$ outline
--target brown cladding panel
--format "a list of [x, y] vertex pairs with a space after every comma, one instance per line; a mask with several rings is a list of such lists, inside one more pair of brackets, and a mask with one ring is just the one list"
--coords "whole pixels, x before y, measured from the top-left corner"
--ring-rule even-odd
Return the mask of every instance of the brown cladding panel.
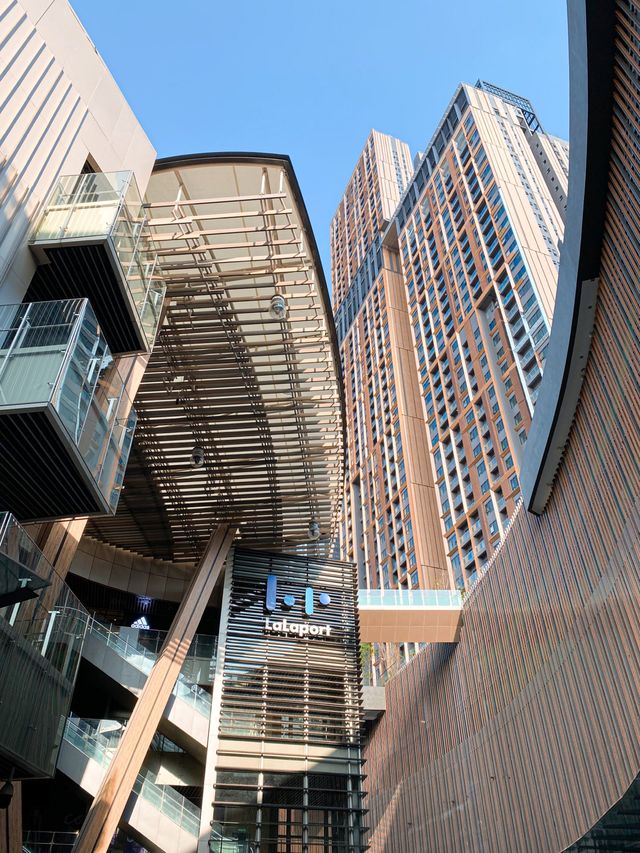
[[609, 192], [595, 330], [583, 390], [567, 450], [545, 514], [538, 518], [520, 510], [494, 563], [465, 605], [461, 644], [427, 648], [387, 688], [386, 713], [373, 732], [367, 749], [368, 798], [371, 850], [383, 853], [475, 851], [545, 853], [563, 850], [583, 835], [624, 793], [640, 770], [640, 444], [637, 428], [640, 411], [640, 293], [637, 283], [640, 255], [637, 200], [639, 46], [637, 13], [630, 2], [617, 3], [617, 49]]

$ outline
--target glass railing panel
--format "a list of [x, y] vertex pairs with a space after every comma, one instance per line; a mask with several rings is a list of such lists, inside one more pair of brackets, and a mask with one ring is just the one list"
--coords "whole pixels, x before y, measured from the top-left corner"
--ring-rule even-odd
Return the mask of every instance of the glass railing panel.
[[370, 606], [384, 608], [388, 608], [408, 606], [427, 607], [457, 607], [462, 605], [462, 600], [460, 592], [456, 590], [433, 590], [417, 589], [407, 590], [395, 589], [375, 590], [359, 589], [358, 594], [358, 606]]
[[110, 241], [121, 268], [123, 280], [129, 292], [149, 346], [153, 344], [160, 317], [160, 311], [166, 288], [158, 278], [156, 266], [157, 257], [150, 240], [146, 213], [132, 172], [116, 172], [62, 177], [49, 198], [31, 241], [34, 246], [102, 238]]
[[78, 834], [77, 832], [57, 831], [28, 830], [24, 833], [22, 853], [71, 853], [76, 842]]
[[83, 175], [61, 177], [50, 195], [33, 237], [33, 243], [46, 243], [54, 241], [75, 240], [90, 237], [108, 236], [112, 230], [132, 176], [130, 172], [123, 171], [110, 173], [95, 173]]
[[147, 268], [145, 274], [149, 280], [149, 284], [141, 304], [140, 313], [141, 320], [147, 339], [151, 345], [154, 341], [161, 317], [161, 311], [166, 291], [166, 285], [157, 278], [151, 278], [154, 274], [156, 270], [156, 264], [155, 255], [147, 261]]
[[[135, 631], [135, 640], [130, 628], [121, 629], [117, 626], [106, 626], [92, 618], [89, 631], [99, 637], [121, 657], [137, 669], [148, 675], [154, 664], [166, 637], [166, 632], [154, 631]], [[204, 653], [205, 649], [215, 655], [215, 637], [204, 636], [199, 642], [195, 639], [189, 651], [181, 672], [171, 693], [191, 705], [200, 713], [208, 718], [211, 711], [211, 695], [189, 678], [189, 669], [196, 651]]]
[[45, 405], [51, 397], [53, 387], [64, 364], [70, 343], [75, 335], [79, 316], [83, 308], [83, 300], [66, 300], [62, 301], [0, 306], [0, 409], [7, 407]]
[[[104, 767], [108, 767], [115, 753], [124, 728], [119, 721], [101, 720], [86, 720], [71, 716], [65, 724], [64, 739], [81, 751], [84, 755]], [[152, 781], [147, 770], [143, 770], [138, 776], [134, 785], [133, 791], [155, 807], [175, 823], [194, 836], [198, 837], [200, 821], [200, 809], [170, 786], [157, 784]]]
[[54, 409], [63, 427], [83, 458], [89, 473], [113, 510], [117, 505], [135, 427], [135, 416], [122, 377], [116, 367], [89, 303], [85, 298], [59, 301], [0, 306], [0, 410], [29, 407]]
[[0, 306], [0, 410], [50, 407], [55, 410], [64, 429], [84, 460], [89, 472], [114, 511], [118, 501], [135, 426], [135, 416], [121, 376], [118, 371], [87, 300], [64, 300], [60, 301]]

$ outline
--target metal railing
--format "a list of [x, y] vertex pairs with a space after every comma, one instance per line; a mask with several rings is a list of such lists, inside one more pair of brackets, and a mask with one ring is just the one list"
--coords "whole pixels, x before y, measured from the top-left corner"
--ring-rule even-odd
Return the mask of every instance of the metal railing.
[[[0, 518], [0, 592], [13, 597], [14, 602], [0, 608], [0, 751], [13, 756], [16, 767], [20, 761], [33, 772], [43, 776], [53, 775], [61, 725], [67, 715], [79, 664], [89, 615], [75, 595], [58, 574], [23, 528], [10, 513], [1, 513]], [[18, 596], [33, 590], [33, 597], [15, 601]], [[48, 702], [41, 702], [43, 694]]]
[[77, 838], [78, 832], [58, 831], [41, 831], [29, 830], [24, 832], [22, 849], [23, 853], [71, 853]]

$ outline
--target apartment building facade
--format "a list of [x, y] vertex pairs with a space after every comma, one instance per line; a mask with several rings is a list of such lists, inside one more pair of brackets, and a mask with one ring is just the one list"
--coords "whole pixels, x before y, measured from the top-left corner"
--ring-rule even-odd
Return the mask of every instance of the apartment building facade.
[[[543, 370], [552, 316], [567, 194], [568, 146], [543, 132], [532, 105], [524, 98], [481, 81], [476, 86], [460, 85], [380, 238], [383, 261], [367, 298], [358, 300], [359, 314], [348, 313], [342, 285], [333, 299], [346, 379], [349, 458], [344, 520], [341, 530], [343, 555], [362, 561], [367, 584], [405, 588], [448, 584], [467, 590], [503, 535], [519, 495], [518, 472]], [[404, 442], [397, 400], [412, 412], [410, 438]], [[393, 350], [393, 326], [399, 329], [409, 355]], [[387, 388], [388, 352], [392, 352], [392, 389]], [[445, 543], [446, 559], [438, 554], [438, 538]], [[377, 319], [381, 310], [388, 311], [393, 320]]]
[[394, 248], [383, 245], [383, 236], [409, 181], [411, 166], [408, 147], [401, 141], [372, 131], [332, 223], [331, 238], [334, 313], [342, 357], [347, 419], [347, 478], [340, 532], [341, 556], [358, 564], [359, 586], [373, 588], [419, 587], [446, 588], [449, 584], [433, 493], [434, 486], [428, 452], [421, 437], [424, 429], [400, 259]]

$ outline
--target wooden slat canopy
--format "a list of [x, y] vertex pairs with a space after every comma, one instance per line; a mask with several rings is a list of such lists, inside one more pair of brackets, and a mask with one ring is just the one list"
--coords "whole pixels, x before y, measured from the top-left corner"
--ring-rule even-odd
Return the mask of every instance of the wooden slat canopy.
[[[90, 532], [113, 544], [147, 555], [179, 562], [196, 562], [214, 525], [225, 521], [238, 527], [240, 539], [254, 547], [289, 548], [309, 541], [309, 524], [318, 521], [322, 540], [329, 538], [335, 526], [343, 474], [343, 402], [337, 343], [326, 285], [304, 204], [289, 158], [271, 155], [215, 154], [158, 160], [147, 191], [147, 211], [167, 290], [164, 320], [136, 399], [139, 424], [117, 516], [92, 520]], [[281, 321], [270, 316], [271, 299], [276, 295], [284, 297], [287, 313]], [[190, 466], [193, 447], [203, 448], [205, 463], [200, 469]]]

